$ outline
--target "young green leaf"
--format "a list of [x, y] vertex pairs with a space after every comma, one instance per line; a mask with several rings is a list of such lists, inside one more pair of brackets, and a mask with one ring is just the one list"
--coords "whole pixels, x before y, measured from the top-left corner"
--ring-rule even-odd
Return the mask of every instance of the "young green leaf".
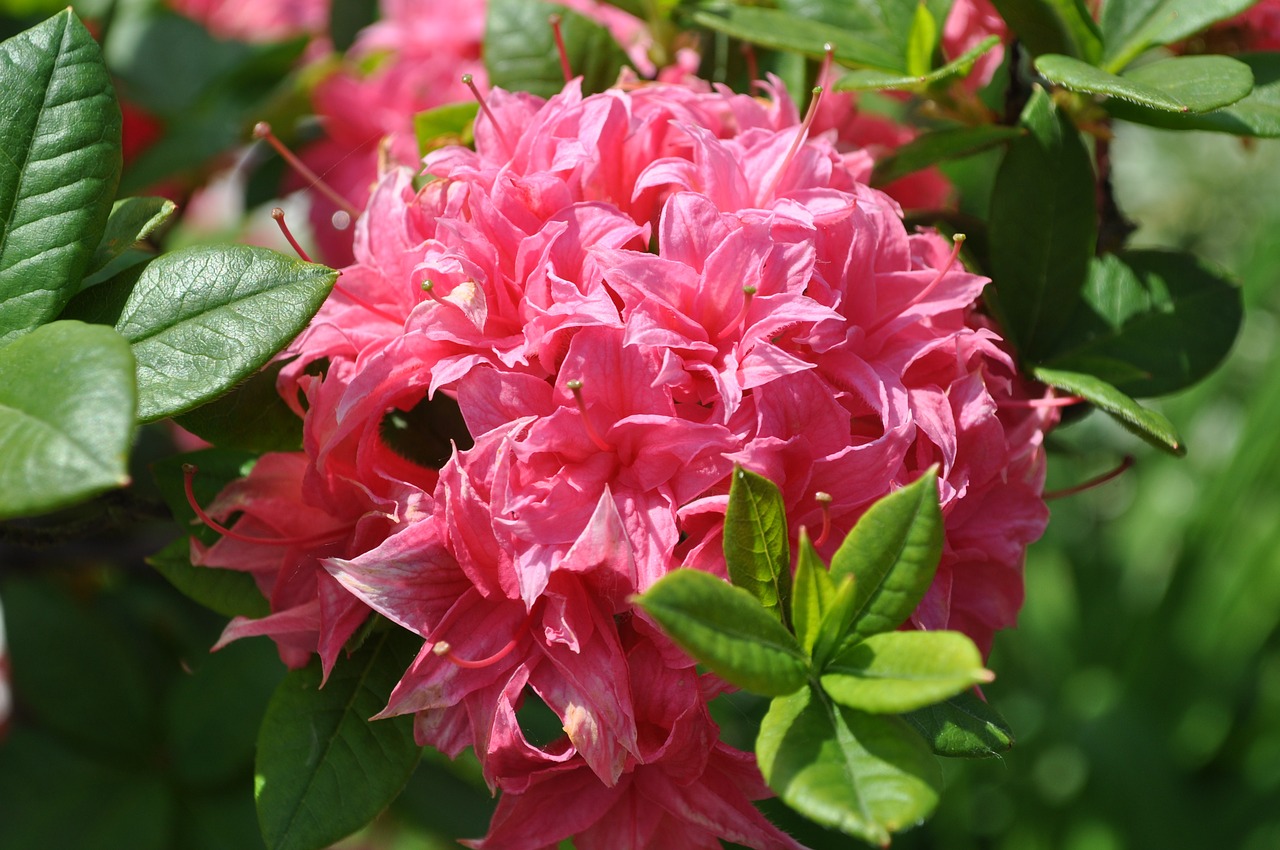
[[1068, 117], [1060, 113], [1043, 90], [1036, 90], [1024, 111], [1021, 122], [1030, 132], [1011, 143], [996, 176], [991, 199], [989, 239], [991, 271], [998, 308], [1005, 327], [1024, 357], [1035, 361], [1051, 352], [1078, 302], [1095, 249], [1096, 225], [1094, 174], [1090, 159], [1077, 130]]
[[1033, 367], [1032, 374], [1037, 380], [1086, 399], [1117, 420], [1121, 425], [1153, 445], [1176, 456], [1185, 454], [1186, 448], [1168, 419], [1156, 411], [1144, 407], [1108, 383], [1092, 375], [1042, 367]]
[[1092, 374], [1130, 396], [1149, 397], [1174, 393], [1200, 380], [1219, 364], [1231, 348], [1242, 322], [1243, 305], [1239, 288], [1190, 253], [1152, 250], [1127, 252], [1095, 258], [1084, 293], [1083, 316], [1064, 339], [1063, 349], [1046, 363], [1050, 368]]
[[602, 91], [615, 83], [622, 68], [630, 65], [626, 54], [605, 27], [565, 7], [539, 0], [490, 0], [487, 7], [486, 30], [483, 53], [491, 84], [510, 90], [527, 91], [549, 99], [564, 87], [564, 77], [553, 31], [548, 21], [552, 14], [560, 15], [562, 32], [571, 72], [583, 78], [582, 86], [584, 94]]
[[780, 491], [771, 481], [736, 465], [732, 477], [723, 535], [723, 547], [730, 579], [734, 585], [747, 591], [768, 611], [785, 623], [789, 613], [788, 605], [791, 588], [790, 553], [784, 505]]
[[301, 262], [267, 249], [247, 246], [196, 247], [165, 254], [148, 264], [131, 293], [115, 327], [132, 345], [138, 364], [139, 420], [149, 421], [184, 412], [214, 399], [256, 371], [304, 328], [332, 287], [338, 272], [322, 266]]
[[909, 75], [921, 76], [929, 73], [932, 69], [934, 52], [937, 47], [940, 34], [937, 21], [926, 4], [920, 3], [916, 6], [906, 45], [905, 69]]
[[0, 348], [0, 519], [38, 514], [65, 507], [129, 482], [127, 459], [133, 438], [136, 401], [133, 358], [128, 343], [110, 328], [60, 320], [40, 327]]
[[473, 101], [444, 105], [414, 114], [414, 129], [420, 155], [424, 156], [437, 148], [450, 144], [469, 145], [474, 141], [474, 122], [480, 105]]
[[53, 319], [78, 289], [110, 213], [121, 170], [120, 135], [121, 115], [98, 45], [69, 8], [37, 26], [0, 43], [0, 179], [0, 344]]
[[832, 700], [843, 706], [877, 714], [909, 712], [942, 701], [979, 684], [991, 681], [994, 675], [983, 667], [981, 653], [968, 637], [958, 632], [896, 631], [869, 636], [866, 640], [845, 647], [822, 668], [821, 684]]
[[830, 577], [827, 567], [822, 561], [808, 537], [806, 529], [802, 527], [800, 531], [798, 556], [791, 599], [791, 620], [796, 636], [805, 651], [811, 654], [818, 636], [820, 624], [836, 593], [836, 588]]
[[249, 573], [226, 569], [194, 566], [190, 560], [190, 541], [184, 536], [145, 560], [150, 565], [184, 595], [205, 607], [225, 617], [243, 616], [253, 618], [263, 617], [270, 613], [270, 607]]
[[1021, 128], [996, 125], [983, 125], [972, 127], [955, 127], [925, 133], [877, 160], [872, 173], [871, 184], [880, 187], [907, 175], [942, 162], [975, 154], [1023, 135], [1026, 131]]
[[831, 572], [834, 580], [839, 581], [846, 575], [854, 575], [856, 582], [852, 619], [852, 634], [865, 639], [871, 635], [896, 629], [914, 610], [931, 583], [941, 555], [943, 540], [943, 522], [939, 505], [935, 467], [915, 482], [881, 499], [864, 514], [843, 542], [832, 559]]
[[887, 846], [892, 833], [912, 826], [933, 812], [941, 789], [941, 770], [921, 738], [899, 718], [873, 716], [832, 704], [810, 687], [773, 700], [761, 726], [755, 749], [760, 768], [768, 785], [788, 805], [817, 822], [878, 846]]
[[1102, 67], [1113, 72], [1123, 68], [1149, 47], [1172, 43], [1195, 33], [1218, 21], [1232, 17], [1250, 7], [1257, 0], [1110, 0], [1103, 6], [1100, 22], [1105, 45]]
[[104, 233], [85, 272], [87, 276], [102, 269], [128, 249], [147, 237], [172, 216], [177, 206], [165, 197], [130, 197], [116, 201], [107, 220]]
[[1145, 107], [1176, 113], [1202, 113], [1232, 104], [1247, 96], [1253, 88], [1253, 75], [1248, 65], [1226, 56], [1181, 56], [1154, 62], [1118, 76], [1071, 57], [1051, 54], [1039, 57], [1035, 63], [1036, 69], [1049, 80], [1069, 90], [1119, 98]]
[[902, 715], [927, 741], [936, 755], [947, 757], [972, 758], [986, 758], [1000, 755], [1013, 747], [1013, 738], [1007, 722], [990, 706], [971, 691], [965, 691], [943, 702]]
[[349, 658], [341, 659], [322, 688], [318, 661], [288, 674], [270, 701], [259, 732], [256, 763], [255, 794], [263, 837], [269, 850], [320, 850], [363, 827], [393, 801], [408, 780], [422, 753], [414, 741], [411, 716], [369, 721], [385, 707], [387, 697], [421, 645], [421, 639], [404, 630], [392, 629], [375, 636]]
[[809, 664], [807, 656], [790, 632], [749, 593], [707, 573], [689, 569], [678, 569], [666, 575], [635, 600], [673, 640], [694, 658], [726, 680], [747, 690], [766, 695], [790, 694], [806, 682]]
[[857, 584], [851, 572], [843, 576], [837, 585], [818, 627], [818, 634], [811, 653], [813, 669], [820, 670], [824, 668], [828, 660], [850, 637], [849, 631], [857, 610]]
[[1177, 130], [1204, 130], [1245, 136], [1280, 137], [1280, 53], [1241, 54], [1234, 58], [1248, 66], [1253, 74], [1254, 87], [1248, 96], [1228, 106], [1206, 113], [1171, 113], [1143, 107], [1121, 100], [1109, 100], [1104, 105], [1113, 116], [1137, 123]]

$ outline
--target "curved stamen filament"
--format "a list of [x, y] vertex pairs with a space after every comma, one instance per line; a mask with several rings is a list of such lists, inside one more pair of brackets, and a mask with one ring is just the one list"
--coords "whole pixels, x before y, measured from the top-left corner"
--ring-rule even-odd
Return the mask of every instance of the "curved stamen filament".
[[865, 332], [869, 336], [877, 332], [891, 322], [897, 319], [906, 311], [918, 305], [931, 295], [957, 262], [961, 249], [967, 238], [964, 233], [958, 233], [953, 236], [953, 247], [943, 268], [939, 270], [931, 282], [913, 296], [901, 309], [890, 315], [886, 316]]
[[793, 159], [801, 146], [806, 139], [817, 112], [824, 90], [823, 86], [815, 86], [812, 90], [812, 97], [806, 114], [787, 153], [764, 194], [762, 200], [772, 198], [778, 186], [789, 169]]
[[742, 288], [743, 294], [743, 302], [739, 311], [735, 317], [726, 328], [725, 333], [726, 336], [736, 333], [743, 329], [754, 297], [758, 291], [757, 287], [753, 285], [747, 285]]
[[602, 451], [612, 451], [611, 445], [604, 440], [596, 429], [586, 409], [582, 394], [583, 381], [575, 379], [567, 382], [566, 385], [573, 395], [576, 405], [582, 417], [587, 435], [594, 445]]
[[491, 123], [500, 141], [503, 145], [508, 155], [513, 154], [515, 149], [510, 143], [499, 123], [476, 86], [472, 75], [468, 73], [462, 76], [462, 82], [471, 90], [479, 105], [481, 110]]
[[812, 542], [815, 547], [823, 545], [827, 540], [831, 530], [830, 506], [833, 502], [833, 498], [830, 494], [820, 491], [815, 493], [814, 498], [820, 505], [822, 513], [822, 526], [821, 531], [817, 538]]
[[184, 481], [184, 492], [189, 505], [203, 524], [224, 537], [246, 543], [262, 545], [295, 546], [315, 545], [334, 541], [339, 535], [351, 529], [345, 528], [319, 534], [289, 537], [259, 537], [238, 532], [220, 523], [207, 513], [199, 503], [194, 494], [193, 479], [199, 468], [193, 464], [187, 463], [182, 466]]
[[455, 654], [451, 645], [446, 641], [436, 641], [432, 648], [434, 654], [445, 658], [452, 663], [464, 669], [481, 669], [492, 665], [500, 661], [512, 652], [519, 644], [531, 625], [534, 615], [534, 608], [531, 608], [511, 639], [494, 653], [484, 658], [475, 660], [462, 658]]
[[1131, 455], [1126, 455], [1118, 466], [1107, 472], [1074, 486], [1054, 491], [1043, 493], [1043, 499], [1047, 501], [1058, 499], [1077, 494], [1102, 485], [1118, 477], [1134, 465], [1136, 459]]
[[311, 258], [296, 239], [285, 221], [285, 211], [280, 207], [274, 207], [271, 212], [271, 216], [276, 222], [279, 228], [286, 240], [304, 262], [312, 262]]
[[1086, 402], [1085, 398], [1078, 396], [1050, 396], [1045, 398], [1033, 399], [1004, 399], [999, 402], [1000, 407], [1041, 409], [1067, 407]]
[[275, 136], [269, 123], [263, 121], [256, 124], [253, 131], [254, 138], [264, 140], [274, 148], [291, 167], [309, 181], [310, 186], [323, 194], [341, 210], [347, 213], [353, 221], [360, 216], [360, 211], [339, 193], [330, 186]]
[[562, 30], [562, 19], [560, 14], [552, 14], [547, 18], [552, 29], [564, 80], [567, 84], [573, 77], [571, 66]]

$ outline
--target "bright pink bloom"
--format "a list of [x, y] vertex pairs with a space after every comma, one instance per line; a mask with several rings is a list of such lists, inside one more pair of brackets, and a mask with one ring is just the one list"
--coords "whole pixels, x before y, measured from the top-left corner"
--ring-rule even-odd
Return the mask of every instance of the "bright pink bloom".
[[1003, 60], [1004, 54], [1004, 45], [1008, 43], [1010, 34], [1003, 19], [988, 0], [955, 0], [945, 22], [942, 37], [942, 48], [948, 59], [954, 60], [992, 35], [998, 36], [1001, 43], [979, 58], [965, 84], [971, 91], [980, 88], [988, 83]]
[[170, 0], [175, 10], [200, 22], [217, 37], [252, 42], [278, 41], [302, 35], [316, 35], [323, 32], [328, 24], [330, 0]]

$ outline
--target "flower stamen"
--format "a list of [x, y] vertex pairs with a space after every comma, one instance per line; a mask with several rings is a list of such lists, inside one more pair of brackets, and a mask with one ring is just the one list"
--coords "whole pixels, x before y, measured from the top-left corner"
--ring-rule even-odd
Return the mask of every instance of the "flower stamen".
[[203, 524], [223, 537], [247, 543], [262, 545], [296, 546], [316, 545], [333, 541], [341, 534], [351, 529], [349, 527], [318, 534], [288, 537], [259, 537], [238, 532], [220, 523], [206, 512], [195, 497], [193, 485], [194, 477], [198, 470], [196, 465], [185, 462], [182, 466], [184, 481], [184, 492], [189, 505]]
[[484, 658], [475, 660], [462, 658], [455, 654], [451, 644], [446, 641], [436, 641], [432, 648], [433, 654], [445, 658], [455, 665], [464, 669], [482, 669], [497, 663], [507, 656], [518, 646], [532, 622], [535, 608], [531, 608], [511, 639], [494, 653]]
[[587, 435], [594, 445], [602, 451], [611, 451], [612, 447], [604, 440], [596, 429], [587, 411], [582, 393], [583, 381], [576, 379], [566, 382], [566, 386], [573, 395], [576, 405], [583, 418], [584, 426]]
[[275, 136], [269, 123], [261, 120], [253, 128], [253, 137], [265, 141], [279, 153], [291, 167], [309, 181], [310, 187], [317, 190], [332, 202], [353, 221], [360, 216], [359, 210], [329, 185]]
[[468, 73], [462, 76], [462, 81], [472, 92], [481, 110], [491, 123], [500, 141], [509, 155], [513, 154], [514, 150], [503, 130], [475, 83], [472, 75]]
[[1079, 484], [1066, 488], [1054, 491], [1046, 492], [1042, 495], [1045, 501], [1054, 500], [1077, 494], [1102, 485], [1118, 477], [1134, 465], [1136, 459], [1131, 455], [1126, 455], [1118, 466], [1111, 470]]
[[[395, 324], [403, 324], [402, 320], [359, 296], [336, 281], [332, 289], [357, 305]], [[313, 262], [292, 233], [285, 220], [285, 211], [279, 207], [272, 208], [271, 214], [285, 238], [304, 262]]]
[[727, 326], [725, 332], [725, 337], [738, 333], [744, 326], [754, 297], [758, 291], [757, 287], [753, 285], [742, 286], [743, 298], [743, 302], [741, 307], [735, 317]]
[[573, 78], [571, 66], [562, 30], [562, 17], [558, 14], [552, 14], [547, 18], [552, 29], [558, 53], [563, 76], [566, 83], [570, 82]]
[[814, 499], [820, 506], [822, 513], [822, 526], [821, 531], [817, 538], [812, 542], [815, 547], [823, 545], [828, 538], [831, 530], [831, 524], [830, 507], [833, 501], [833, 497], [828, 493], [821, 491], [814, 493]]
[[770, 183], [762, 199], [772, 198], [776, 190], [789, 168], [800, 147], [806, 139], [817, 112], [824, 90], [823, 86], [819, 85], [812, 88], [812, 97], [805, 116], [788, 151]]

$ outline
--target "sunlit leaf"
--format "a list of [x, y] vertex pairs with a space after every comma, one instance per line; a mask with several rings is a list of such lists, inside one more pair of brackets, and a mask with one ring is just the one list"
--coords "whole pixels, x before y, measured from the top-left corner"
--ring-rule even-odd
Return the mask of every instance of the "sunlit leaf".
[[966, 691], [947, 700], [904, 715], [904, 719], [919, 731], [937, 755], [946, 757], [983, 758], [997, 756], [1013, 747], [1013, 737], [1007, 722], [993, 709], [971, 691]]
[[1168, 419], [1158, 412], [1141, 405], [1102, 379], [1086, 374], [1042, 367], [1033, 367], [1033, 375], [1037, 380], [1086, 399], [1111, 416], [1126, 428], [1158, 448], [1179, 456], [1184, 455], [1187, 449]]
[[790, 553], [784, 505], [780, 491], [771, 481], [740, 467], [734, 467], [723, 533], [725, 559], [731, 582], [751, 594], [765, 609], [784, 622], [788, 620], [791, 583]]
[[1071, 57], [1051, 54], [1039, 57], [1035, 63], [1037, 70], [1051, 81], [1071, 90], [1117, 98], [1150, 108], [1177, 113], [1202, 113], [1235, 103], [1248, 95], [1253, 88], [1253, 75], [1248, 65], [1226, 56], [1183, 56], [1157, 61], [1118, 75], [1113, 74]]
[[846, 707], [877, 714], [909, 712], [939, 702], [992, 679], [992, 674], [983, 667], [980, 651], [968, 637], [958, 632], [895, 631], [871, 636], [842, 650], [823, 666], [820, 680], [823, 688], [835, 702]]
[[1103, 68], [1113, 71], [1121, 69], [1149, 47], [1174, 42], [1193, 34], [1218, 21], [1232, 17], [1250, 7], [1257, 0], [1109, 0], [1102, 8], [1100, 22], [1105, 44]]
[[1121, 100], [1108, 100], [1105, 105], [1109, 112], [1116, 117], [1135, 122], [1169, 129], [1213, 131], [1245, 136], [1280, 137], [1280, 53], [1259, 53], [1233, 57], [1250, 67], [1254, 80], [1254, 87], [1248, 96], [1228, 106], [1205, 113], [1184, 113], [1178, 114], [1147, 108]]

